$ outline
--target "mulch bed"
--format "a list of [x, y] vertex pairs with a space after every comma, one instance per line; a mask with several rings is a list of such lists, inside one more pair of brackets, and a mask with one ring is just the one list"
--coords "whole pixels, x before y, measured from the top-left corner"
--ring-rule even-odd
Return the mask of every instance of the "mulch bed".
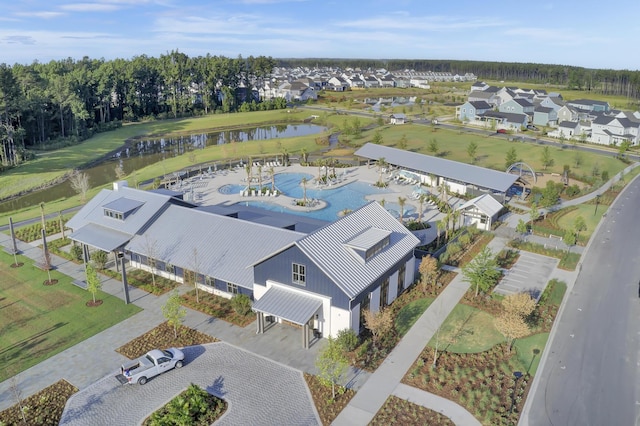
[[356, 392], [352, 390], [340, 386], [336, 386], [336, 396], [335, 400], [331, 401], [332, 394], [332, 390], [330, 386], [324, 386], [318, 377], [310, 374], [304, 373], [304, 377], [311, 394], [321, 420], [323, 425], [329, 425], [333, 422], [340, 412], [344, 409]]
[[91, 301], [86, 302], [86, 306], [89, 307], [97, 307], [103, 304], [103, 301], [101, 300], [97, 300], [94, 302], [93, 300], [89, 300]]
[[461, 405], [484, 424], [517, 424], [530, 384], [530, 377], [526, 374], [517, 381], [513, 375], [514, 369], [510, 359], [515, 356], [515, 351], [507, 352], [505, 344], [500, 344], [485, 352], [466, 354], [443, 352], [439, 354], [436, 368], [432, 370], [433, 349], [429, 347], [425, 349], [404, 378], [403, 383], [431, 392], [451, 400]]
[[254, 313], [250, 311], [247, 315], [239, 315], [232, 306], [230, 300], [205, 291], [200, 290], [198, 294], [199, 303], [197, 300], [195, 290], [191, 290], [181, 296], [181, 303], [190, 308], [241, 327], [245, 327], [251, 323], [256, 319]]
[[18, 262], [20, 263], [14, 263], [9, 266], [12, 268], [18, 268], [24, 266], [24, 263], [22, 262]]
[[164, 322], [148, 332], [130, 341], [116, 350], [119, 353], [131, 359], [134, 359], [145, 354], [152, 349], [191, 346], [217, 342], [217, 339], [201, 332], [182, 325], [178, 326], [177, 335], [176, 339], [174, 333], [174, 328], [166, 322]]
[[442, 414], [427, 408], [397, 397], [393, 395], [391, 395], [372, 420], [368, 425], [375, 426], [398, 425], [418, 425], [441, 426], [454, 426], [455, 424], [452, 420]]
[[58, 282], [58, 280], [57, 279], [53, 279], [49, 280], [48, 279], [43, 282], [43, 285], [47, 286], [51, 286], [57, 284]]
[[24, 424], [33, 425], [58, 425], [67, 401], [79, 389], [64, 380], [59, 381], [24, 399], [22, 403], [23, 408], [28, 405], [29, 409], [25, 411], [26, 423], [24, 423], [17, 403], [6, 410], [0, 412], [0, 424], [13, 425], [20, 425]]

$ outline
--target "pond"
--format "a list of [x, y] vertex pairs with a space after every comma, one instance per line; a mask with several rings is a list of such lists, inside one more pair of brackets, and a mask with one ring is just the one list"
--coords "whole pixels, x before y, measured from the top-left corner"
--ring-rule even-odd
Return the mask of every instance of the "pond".
[[[289, 209], [280, 205], [266, 201], [246, 201], [239, 203], [244, 205], [262, 208], [268, 210], [288, 213], [305, 216], [330, 222], [334, 221], [339, 218], [339, 213], [346, 209], [351, 210], [358, 209], [370, 201], [366, 199], [367, 195], [390, 193], [389, 190], [379, 188], [364, 182], [353, 182], [340, 187], [319, 189], [315, 187], [312, 175], [303, 173], [280, 173], [275, 175], [275, 184], [277, 189], [290, 197], [299, 199], [303, 198], [304, 189], [301, 183], [302, 179], [306, 177], [309, 182], [306, 187], [306, 194], [307, 198], [321, 199], [327, 203], [326, 207], [320, 210], [312, 210], [307, 212]], [[242, 185], [226, 185], [220, 188], [221, 193], [238, 193], [246, 187]], [[388, 210], [398, 218], [400, 207], [396, 204], [387, 202], [385, 205]], [[413, 210], [412, 206], [405, 205], [404, 215], [410, 214]]]
[[[112, 157], [92, 167], [83, 170], [89, 177], [89, 183], [93, 187], [104, 185], [116, 180], [115, 167], [119, 162], [126, 174], [169, 158], [176, 157], [193, 150], [226, 143], [285, 138], [318, 134], [326, 130], [326, 127], [310, 124], [284, 124], [235, 130], [206, 133], [199, 133], [169, 138], [153, 138], [135, 141], [125, 146]], [[44, 190], [36, 191], [14, 199], [0, 203], [0, 213], [9, 212], [59, 199], [77, 195], [72, 189], [69, 182], [64, 182]], [[174, 171], [167, 169], [167, 174]]]

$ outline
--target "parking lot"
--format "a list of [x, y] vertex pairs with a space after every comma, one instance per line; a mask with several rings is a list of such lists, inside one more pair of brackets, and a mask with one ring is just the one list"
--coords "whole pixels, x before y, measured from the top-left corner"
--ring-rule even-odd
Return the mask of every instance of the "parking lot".
[[186, 362], [183, 368], [170, 371], [154, 378], [144, 385], [121, 385], [115, 377], [116, 371], [72, 396], [67, 404], [59, 425], [130, 425], [139, 424], [147, 417], [188, 387], [190, 383], [197, 384], [212, 394], [224, 399], [229, 404], [226, 413], [215, 423], [221, 425], [259, 424], [264, 425], [316, 425], [321, 423], [301, 372], [225, 343], [214, 343], [184, 348]]
[[505, 275], [493, 292], [505, 295], [524, 292], [528, 292], [533, 297], [537, 300], [540, 298], [553, 271], [559, 261], [558, 259], [524, 251], [520, 251], [520, 255], [517, 261], [510, 270], [507, 270]]

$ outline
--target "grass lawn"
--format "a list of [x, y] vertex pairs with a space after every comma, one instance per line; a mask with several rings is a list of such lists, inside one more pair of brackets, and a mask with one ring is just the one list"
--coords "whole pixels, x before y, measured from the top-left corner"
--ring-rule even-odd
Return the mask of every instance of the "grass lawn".
[[414, 324], [417, 320], [431, 304], [433, 302], [434, 298], [421, 298], [411, 302], [402, 308], [398, 313], [395, 320], [395, 327], [397, 332], [400, 337], [403, 337], [406, 333]]
[[[444, 322], [441, 327], [439, 335], [439, 349], [449, 352], [456, 353], [476, 353], [486, 351], [497, 345], [505, 340], [503, 336], [497, 330], [494, 325], [494, 317], [491, 315], [478, 309], [462, 304], [458, 304]], [[427, 346], [435, 348], [438, 337], [436, 333]]]
[[561, 216], [558, 220], [558, 225], [563, 229], [573, 229], [575, 220], [580, 215], [584, 220], [587, 228], [585, 231], [581, 231], [581, 235], [587, 235], [589, 236], [594, 232], [597, 225], [600, 221], [604, 212], [605, 214], [609, 206], [600, 205], [596, 214], [594, 215], [596, 206], [588, 204], [582, 204], [578, 205], [566, 214]]
[[537, 368], [539, 364], [542, 353], [549, 337], [549, 333], [541, 333], [515, 340], [512, 350], [516, 351], [518, 360], [522, 365], [522, 370], [532, 376], [536, 375]]
[[52, 286], [44, 286], [43, 282], [48, 279], [47, 274], [34, 266], [32, 260], [19, 255], [18, 260], [25, 264], [20, 268], [11, 268], [13, 257], [0, 251], [0, 301], [1, 305], [0, 326], [2, 337], [0, 345], [0, 356], [4, 363], [4, 367], [0, 372], [0, 382], [100, 332], [140, 311], [134, 304], [126, 305], [119, 299], [101, 292], [95, 298], [103, 300], [103, 304], [97, 307], [87, 307], [85, 303], [92, 299], [90, 293], [71, 284], [71, 278], [52, 270], [52, 279], [58, 279], [58, 283]]

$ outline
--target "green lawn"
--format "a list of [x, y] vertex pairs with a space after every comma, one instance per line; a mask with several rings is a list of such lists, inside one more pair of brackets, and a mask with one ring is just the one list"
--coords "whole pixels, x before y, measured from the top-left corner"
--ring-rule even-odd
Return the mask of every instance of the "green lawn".
[[497, 330], [494, 325], [494, 317], [487, 313], [467, 305], [458, 304], [453, 310], [442, 325], [438, 337], [437, 333], [429, 342], [429, 346], [435, 348], [437, 339], [439, 339], [439, 345], [440, 350], [457, 353], [474, 353], [486, 351], [505, 340], [503, 336]]
[[434, 299], [432, 298], [421, 298], [411, 302], [402, 308], [398, 313], [395, 322], [396, 331], [400, 337], [404, 336], [417, 320], [431, 304]]
[[52, 278], [60, 281], [54, 286], [44, 286], [43, 282], [48, 279], [47, 273], [33, 266], [33, 261], [19, 255], [18, 260], [25, 263], [21, 268], [10, 268], [14, 258], [2, 251], [0, 257], [0, 332], [2, 336], [0, 343], [0, 358], [3, 362], [3, 367], [0, 371], [0, 382], [114, 325], [142, 310], [133, 304], [127, 305], [119, 299], [100, 292], [96, 298], [104, 301], [100, 307], [88, 308], [85, 303], [92, 299], [90, 293], [71, 284], [71, 278], [52, 270]]
[[541, 357], [549, 336], [549, 333], [540, 333], [520, 339], [516, 339], [513, 345], [513, 348], [516, 352], [518, 361], [521, 365], [523, 372], [528, 372], [530, 375], [535, 376], [539, 363]]
[[596, 214], [595, 205], [585, 204], [575, 206], [576, 208], [566, 213], [558, 219], [558, 225], [563, 229], [573, 229], [575, 220], [578, 216], [582, 216], [586, 224], [586, 230], [581, 232], [582, 235], [590, 235], [594, 232], [597, 225], [600, 221], [604, 212], [605, 214], [609, 206], [600, 205]]

